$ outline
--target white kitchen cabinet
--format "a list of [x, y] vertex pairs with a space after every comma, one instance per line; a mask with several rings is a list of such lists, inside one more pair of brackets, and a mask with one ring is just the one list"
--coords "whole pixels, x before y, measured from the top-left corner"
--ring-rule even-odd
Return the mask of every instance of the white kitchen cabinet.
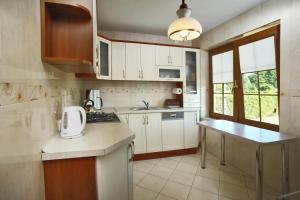
[[135, 135], [134, 144], [135, 142], [135, 154], [146, 153], [146, 130], [145, 126], [146, 122], [145, 114], [129, 114], [129, 128]]
[[182, 48], [176, 47], [170, 47], [170, 62], [172, 66], [176, 66], [181, 67], [183, 66], [183, 53]]
[[156, 65], [163, 65], [167, 66], [170, 65], [170, 50], [169, 48], [171, 47], [165, 46], [155, 46], [155, 57]]
[[170, 119], [164, 119], [164, 116], [162, 119], [162, 135], [163, 147], [163, 151], [173, 150], [182, 149], [184, 148], [184, 122], [183, 118], [177, 118], [176, 114], [177, 115], [182, 115], [179, 113], [169, 113], [170, 117]]
[[97, 37], [97, 53], [95, 71], [96, 75], [98, 79], [111, 80], [111, 41], [108, 40], [101, 37]]
[[156, 80], [156, 74], [155, 55], [155, 47], [154, 45], [150, 45], [142, 44], [141, 47], [141, 75], [142, 75], [141, 79], [151, 81]]
[[118, 116], [121, 122], [122, 122], [128, 125], [129, 123], [129, 115], [127, 114], [119, 114]]
[[185, 112], [184, 115], [184, 147], [187, 148], [193, 148], [198, 147], [199, 141], [199, 125], [197, 125], [198, 117], [198, 112]]
[[182, 67], [183, 65], [182, 59], [183, 60], [182, 48], [177, 47], [161, 46], [156, 46], [155, 49], [155, 57], [156, 65], [159, 66], [175, 66]]
[[142, 78], [141, 61], [141, 44], [130, 43], [126, 43], [126, 66], [126, 80], [139, 80]]
[[200, 50], [196, 49], [184, 49], [184, 58], [185, 74], [183, 84], [183, 97], [184, 107], [200, 107]]
[[112, 42], [112, 48], [111, 52], [112, 56], [112, 80], [125, 80], [126, 76], [126, 70], [125, 65], [126, 60], [125, 49], [126, 48], [124, 42]]
[[97, 182], [97, 190], [99, 199], [108, 199], [106, 200], [112, 199], [133, 200], [132, 196], [133, 190], [133, 186], [132, 177], [133, 175], [132, 170], [132, 151], [133, 147], [131, 145], [125, 145], [119, 148], [113, 152], [106, 156], [99, 156], [96, 158]]
[[161, 125], [161, 113], [149, 113], [145, 115], [146, 119], [146, 129], [147, 147], [147, 152], [155, 152], [162, 151], [162, 144]]

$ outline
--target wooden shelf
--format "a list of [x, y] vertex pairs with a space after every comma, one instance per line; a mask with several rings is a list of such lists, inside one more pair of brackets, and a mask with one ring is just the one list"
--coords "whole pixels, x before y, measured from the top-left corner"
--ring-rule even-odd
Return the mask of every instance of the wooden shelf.
[[76, 73], [75, 76], [76, 78], [87, 79], [97, 79], [96, 76], [96, 74], [94, 73]]
[[64, 71], [69, 72], [93, 72], [93, 33], [92, 4], [92, 0], [41, 0], [41, 22], [42, 44], [42, 51], [41, 58], [43, 62], [51, 64]]

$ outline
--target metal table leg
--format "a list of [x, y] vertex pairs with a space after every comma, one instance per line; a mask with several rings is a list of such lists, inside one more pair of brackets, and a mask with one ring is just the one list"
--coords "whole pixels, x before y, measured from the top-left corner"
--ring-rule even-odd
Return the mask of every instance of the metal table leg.
[[221, 159], [220, 163], [221, 165], [225, 165], [225, 136], [223, 133], [221, 136]]
[[206, 153], [206, 128], [204, 127], [202, 127], [202, 134], [201, 149], [201, 155], [202, 153], [201, 160], [201, 168], [204, 169], [205, 169]]
[[256, 200], [262, 200], [263, 198], [263, 146], [260, 144], [258, 144], [256, 148]]
[[[281, 150], [282, 166], [282, 194], [288, 194], [289, 192], [289, 173], [289, 147], [287, 143], [283, 143], [281, 146]], [[286, 200], [287, 200], [287, 198], [283, 198]]]

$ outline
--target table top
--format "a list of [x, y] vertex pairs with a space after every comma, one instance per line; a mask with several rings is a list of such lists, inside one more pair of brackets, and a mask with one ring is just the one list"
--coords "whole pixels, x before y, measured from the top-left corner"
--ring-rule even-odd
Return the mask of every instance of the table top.
[[203, 120], [205, 121], [200, 121], [198, 124], [203, 127], [207, 128], [212, 129], [223, 134], [229, 135], [242, 139], [256, 143], [262, 144], [281, 143], [288, 141], [295, 140], [299, 139], [298, 138], [298, 137], [278, 132], [265, 129], [242, 124], [225, 120]]

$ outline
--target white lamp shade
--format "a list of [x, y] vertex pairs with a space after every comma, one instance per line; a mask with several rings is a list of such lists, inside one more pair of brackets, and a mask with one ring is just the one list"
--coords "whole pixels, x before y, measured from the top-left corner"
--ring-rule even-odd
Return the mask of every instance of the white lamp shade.
[[199, 37], [202, 32], [202, 27], [200, 23], [195, 19], [191, 17], [181, 17], [171, 23], [168, 29], [168, 35], [170, 39], [178, 41], [192, 40], [198, 37]]

